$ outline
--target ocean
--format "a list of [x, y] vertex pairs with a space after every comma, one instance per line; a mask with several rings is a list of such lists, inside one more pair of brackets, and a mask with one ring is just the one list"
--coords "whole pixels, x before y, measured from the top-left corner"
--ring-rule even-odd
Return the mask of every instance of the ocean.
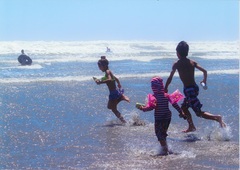
[[[170, 106], [172, 113], [172, 120], [169, 128], [167, 140], [169, 147], [175, 154], [166, 156], [152, 157], [159, 152], [160, 147], [154, 132], [154, 120], [153, 111], [143, 113], [135, 108], [136, 102], [144, 102], [147, 94], [152, 93], [150, 85], [150, 78], [156, 75], [162, 76], [165, 84], [173, 63], [177, 60], [175, 48], [178, 42], [140, 41], [75, 41], [71, 42], [19, 41], [10, 41], [8, 42], [0, 42], [0, 91], [0, 169], [72, 169], [76, 170], [129, 169], [133, 170], [158, 169], [168, 170], [183, 169], [219, 170], [239, 169], [239, 45], [239, 41], [223, 42], [188, 42], [190, 47], [189, 58], [194, 60], [208, 71], [207, 91], [200, 88], [199, 98], [203, 106], [203, 110], [215, 114], [220, 114], [227, 125], [224, 129], [220, 128], [218, 123], [197, 117], [190, 109], [197, 130], [186, 134], [181, 132], [187, 127], [187, 122], [179, 117], [177, 112]], [[110, 61], [109, 68], [120, 80], [126, 94], [132, 102], [121, 102], [117, 107], [127, 121], [125, 125], [121, 124], [107, 107], [108, 95], [107, 85], [96, 85], [92, 78], [92, 76], [100, 78], [105, 75], [98, 69], [97, 62], [103, 54]], [[32, 66], [20, 66], [17, 59], [22, 49], [32, 58], [33, 62]], [[183, 92], [182, 85], [177, 72], [169, 88], [170, 93], [178, 89]], [[196, 70], [196, 82], [200, 83], [203, 77], [201, 72]], [[135, 122], [145, 122], [143, 126], [136, 126]], [[106, 52], [106, 47], [110, 48], [111, 52]]]

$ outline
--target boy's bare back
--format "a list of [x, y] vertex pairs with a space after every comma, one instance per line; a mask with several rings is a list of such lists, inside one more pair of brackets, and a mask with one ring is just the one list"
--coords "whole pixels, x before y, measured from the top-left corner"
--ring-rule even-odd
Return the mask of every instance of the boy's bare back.
[[191, 86], [196, 84], [194, 76], [194, 71], [197, 64], [197, 63], [187, 58], [184, 58], [179, 60], [173, 65], [173, 69], [175, 70], [178, 70], [179, 75], [181, 80], [183, 83], [185, 87]]
[[171, 82], [174, 75], [177, 69], [180, 78], [183, 83], [184, 87], [194, 86], [196, 85], [195, 78], [195, 68], [196, 68], [202, 72], [204, 77], [202, 81], [200, 81], [206, 84], [207, 78], [207, 71], [203, 68], [196, 62], [187, 58], [188, 54], [189, 47], [187, 43], [183, 41], [179, 43], [176, 49], [179, 60], [173, 64], [172, 70], [169, 77], [168, 78], [165, 85], [165, 92], [168, 92], [168, 87]]

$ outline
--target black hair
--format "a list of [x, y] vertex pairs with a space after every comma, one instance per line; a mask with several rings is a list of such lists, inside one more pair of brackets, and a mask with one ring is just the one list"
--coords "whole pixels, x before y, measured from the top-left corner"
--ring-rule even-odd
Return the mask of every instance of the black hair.
[[98, 62], [98, 65], [105, 66], [109, 67], [108, 66], [109, 62], [106, 58], [106, 56], [101, 56], [101, 58]]
[[185, 57], [188, 56], [189, 49], [189, 45], [186, 43], [188, 42], [183, 41], [179, 42], [179, 43], [176, 49], [176, 50], [179, 54], [181, 57]]

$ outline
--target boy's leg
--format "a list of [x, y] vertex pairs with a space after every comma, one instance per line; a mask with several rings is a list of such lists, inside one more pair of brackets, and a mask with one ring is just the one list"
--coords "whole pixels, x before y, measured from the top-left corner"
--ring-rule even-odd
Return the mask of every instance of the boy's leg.
[[[193, 85], [195, 86], [192, 86], [185, 88], [184, 89], [185, 98], [183, 103], [182, 105], [182, 109], [186, 116], [187, 116], [187, 120], [189, 125], [188, 129], [182, 132], [188, 133], [187, 132], [195, 131], [196, 129], [193, 122], [191, 114], [188, 109], [190, 106], [194, 111], [195, 113], [199, 111], [201, 109], [202, 105], [197, 97], [199, 92], [199, 87], [197, 85]], [[193, 108], [196, 107], [197, 109]]]
[[187, 118], [188, 126], [189, 124], [188, 129], [182, 131], [185, 133], [196, 131], [196, 128], [193, 122], [191, 114], [187, 108], [183, 106], [181, 107], [183, 111]]
[[221, 127], [226, 127], [226, 124], [223, 122], [222, 117], [223, 116], [218, 115], [214, 115], [210, 113], [206, 112], [202, 112], [202, 115], [201, 116], [206, 119], [218, 121], [216, 122], [220, 122], [219, 123]]

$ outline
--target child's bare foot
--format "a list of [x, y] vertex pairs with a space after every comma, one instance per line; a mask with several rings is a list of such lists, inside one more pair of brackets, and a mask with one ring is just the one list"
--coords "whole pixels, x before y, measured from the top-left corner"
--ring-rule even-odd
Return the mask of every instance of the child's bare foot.
[[124, 94], [122, 99], [128, 102], [130, 102], [130, 99], [126, 96]]
[[222, 128], [225, 128], [226, 126], [226, 125], [223, 121], [221, 116], [219, 114], [217, 120]]
[[190, 127], [186, 130], [181, 131], [185, 133], [192, 132], [196, 131], [196, 128], [194, 127]]
[[120, 120], [124, 125], [126, 122], [122, 116], [118, 118], [120, 119]]

